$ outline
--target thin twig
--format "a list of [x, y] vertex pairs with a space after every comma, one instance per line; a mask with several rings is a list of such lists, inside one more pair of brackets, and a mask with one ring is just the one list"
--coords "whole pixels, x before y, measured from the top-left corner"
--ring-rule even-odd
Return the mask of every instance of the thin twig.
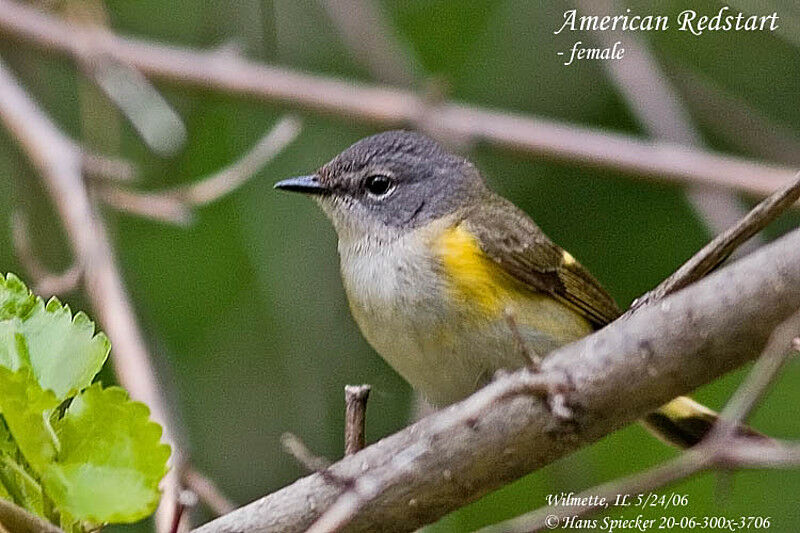
[[[334, 502], [312, 525], [305, 533], [334, 533], [347, 524], [381, 492], [382, 484], [377, 475], [359, 475], [348, 484]], [[525, 369], [525, 374], [512, 385], [506, 388], [487, 401], [487, 403], [496, 404], [511, 400], [517, 397], [530, 395], [550, 399], [555, 386], [553, 377]], [[420, 446], [412, 446], [403, 453], [392, 458], [389, 467], [395, 475], [402, 476], [404, 472], [422, 452]], [[467, 416], [468, 424], [478, 423], [478, 415]], [[479, 404], [472, 407], [473, 412], [478, 413], [486, 406]], [[412, 499], [407, 503], [413, 507], [417, 503]], [[453, 477], [448, 472], [444, 477]], [[554, 415], [561, 421], [560, 416]], [[569, 417], [573, 416], [569, 410]], [[559, 396], [563, 399], [563, 393]]]
[[162, 156], [172, 156], [184, 146], [187, 136], [186, 128], [178, 114], [147, 78], [130, 66], [117, 64], [112, 61], [99, 60], [87, 65], [87, 72], [106, 95], [127, 119], [139, 136], [152, 151]]
[[669, 143], [649, 141], [626, 135], [576, 126], [535, 117], [497, 111], [451, 102], [433, 107], [412, 91], [347, 82], [264, 65], [233, 56], [220, 57], [214, 51], [206, 52], [116, 36], [110, 33], [70, 24], [25, 5], [8, 0], [0, 0], [0, 32], [70, 56], [81, 62], [97, 55], [130, 66], [146, 75], [182, 83], [258, 98], [262, 100], [336, 115], [386, 128], [416, 125], [423, 114], [442, 131], [456, 138], [469, 139], [550, 159], [617, 170], [636, 176], [688, 183], [723, 186], [758, 195], [768, 195], [792, 177], [795, 169], [723, 155]]
[[82, 155], [83, 171], [87, 178], [106, 180], [118, 182], [129, 182], [134, 180], [138, 174], [134, 164], [127, 160], [110, 156], [84, 152]]
[[330, 461], [323, 457], [313, 454], [299, 437], [291, 433], [287, 432], [282, 434], [281, 439], [281, 443], [285, 451], [296, 459], [304, 468], [310, 472], [319, 472], [326, 469], [331, 465]]
[[178, 226], [189, 226], [194, 220], [194, 215], [190, 206], [183, 201], [169, 194], [140, 192], [125, 188], [106, 184], [92, 186], [92, 193], [106, 205], [122, 212]]
[[[791, 356], [796, 355], [796, 350], [793, 346], [788, 349], [768, 351], [757, 360], [753, 368], [744, 381], [737, 389], [720, 414], [719, 419], [714, 431], [706, 438], [711, 439], [716, 438], [721, 441], [735, 433], [737, 426], [745, 421], [779, 374]], [[717, 436], [716, 432], [720, 432]]]
[[236, 505], [221, 491], [213, 480], [204, 475], [195, 468], [189, 465], [184, 470], [182, 477], [184, 484], [195, 493], [200, 500], [216, 515], [220, 516], [228, 513], [235, 509]]
[[36, 294], [46, 299], [52, 296], [65, 295], [74, 292], [78, 287], [81, 281], [83, 274], [83, 268], [77, 263], [72, 265], [63, 272], [59, 274], [48, 275], [37, 280], [34, 287]]
[[509, 520], [480, 529], [474, 533], [531, 533], [551, 529], [562, 522], [565, 517], [584, 517], [607, 509], [601, 502], [613, 502], [619, 496], [647, 493], [711, 468], [739, 469], [746, 468], [784, 468], [800, 466], [800, 444], [779, 445], [757, 441], [747, 437], [732, 437], [722, 446], [699, 445], [673, 459], [641, 472], [596, 486], [574, 495], [574, 501], [599, 502], [593, 505], [567, 505], [555, 507], [547, 506]]
[[591, 488], [576, 495], [576, 502], [588, 497], [597, 504], [593, 505], [546, 506], [510, 520], [481, 529], [479, 533], [524, 533], [550, 529], [564, 517], [579, 517], [605, 510], [602, 501], [610, 502], [620, 495], [633, 495], [651, 491], [712, 467], [731, 469], [747, 467], [783, 467], [800, 465], [800, 444], [784, 445], [772, 440], [735, 435], [735, 430], [774, 381], [780, 369], [791, 354], [800, 350], [794, 343], [800, 341], [796, 338], [790, 342], [791, 350], [785, 345], [786, 333], [782, 329], [792, 330], [800, 325], [800, 311], [772, 334], [773, 338], [744, 381], [735, 391], [714, 427], [702, 442], [674, 459], [641, 472]]
[[654, 289], [632, 303], [629, 313], [648, 303], [658, 300], [671, 293], [681, 289], [703, 277], [722, 262], [740, 245], [761, 230], [795, 203], [800, 196], [800, 173], [797, 173], [791, 183], [778, 190], [761, 202], [736, 224], [715, 238]]
[[[613, 501], [617, 494], [638, 494], [684, 478], [701, 470], [705, 464], [698, 459], [703, 455], [695, 450], [690, 450], [677, 458], [626, 478], [611, 481], [574, 495], [577, 502], [590, 496], [595, 501]], [[475, 533], [532, 533], [554, 525], [558, 527], [562, 517], [583, 516], [605, 509], [597, 505], [573, 506], [543, 507], [531, 512], [506, 521], [483, 528]], [[556, 516], [558, 521], [553, 520], [552, 516]]]
[[287, 432], [281, 435], [281, 443], [285, 451], [292, 456], [309, 472], [318, 474], [329, 484], [347, 490], [351, 488], [352, 484], [352, 480], [338, 476], [329, 470], [331, 462], [324, 457], [316, 455], [312, 452], [309, 449], [301, 439], [292, 433]]
[[176, 501], [171, 525], [170, 529], [170, 533], [177, 533], [181, 530], [182, 520], [186, 513], [186, 511], [197, 505], [198, 497], [192, 490], [182, 490], [179, 495]]
[[183, 454], [175, 439], [169, 414], [132, 306], [124, 286], [105, 227], [92, 206], [82, 175], [83, 163], [82, 151], [41, 111], [2, 63], [0, 63], [0, 118], [40, 174], [63, 223], [76, 257], [76, 262], [83, 270], [84, 288], [103, 328], [114, 346], [114, 355], [111, 359], [120, 382], [130, 393], [131, 397], [148, 405], [154, 420], [161, 424], [164, 430], [163, 440], [171, 446], [170, 470], [162, 481], [162, 501], [156, 516], [158, 531], [169, 531], [174, 505], [180, 493], [180, 481], [176, 469], [183, 461]]
[[[644, 38], [618, 31], [596, 31], [592, 34], [603, 46], [612, 47], [619, 40], [625, 41], [625, 61], [603, 61], [602, 65], [625, 99], [638, 122], [653, 139], [704, 149], [705, 145], [701, 133], [695, 125], [679, 94], [671, 84]], [[691, 205], [713, 234], [718, 234], [734, 224], [745, 214], [746, 210], [734, 191], [708, 187], [707, 185], [690, 185], [684, 192]], [[619, 0], [576, 0], [577, 5], [586, 11], [613, 12], [625, 11]]]
[[[314, 523], [305, 533], [334, 533], [352, 521], [356, 514], [370, 503], [384, 488], [379, 475], [367, 473], [356, 477]], [[424, 445], [413, 446], [391, 459], [388, 466], [397, 475], [401, 477], [413, 468], [413, 461], [424, 452]], [[416, 504], [412, 500], [407, 503], [412, 507]]]
[[368, 475], [356, 479], [354, 486], [342, 494], [305, 533], [334, 533], [351, 521], [354, 515], [365, 506], [378, 494], [379, 486]]
[[116, 186], [108, 185], [95, 187], [98, 196], [108, 205], [124, 212], [182, 226], [190, 224], [193, 219], [192, 208], [213, 202], [232, 192], [257, 175], [258, 171], [296, 139], [301, 130], [301, 121], [293, 116], [286, 116], [281, 119], [257, 142], [255, 146], [234, 163], [218, 172], [190, 184], [156, 192], [140, 192]]
[[288, 115], [281, 118], [258, 142], [255, 146], [236, 162], [224, 169], [195, 183], [173, 189], [170, 194], [194, 206], [202, 206], [215, 201], [235, 190], [255, 175], [266, 163], [270, 161], [296, 139], [301, 130], [302, 126], [300, 119], [296, 116]]
[[713, 466], [722, 469], [763, 468], [795, 468], [800, 466], [800, 442], [762, 442], [746, 437], [734, 437], [734, 441], [718, 448], [713, 459]]
[[371, 389], [371, 385], [345, 385], [346, 414], [345, 421], [345, 455], [351, 455], [363, 449], [365, 445], [365, 431], [366, 411], [367, 403]]
[[80, 282], [82, 274], [82, 267], [76, 263], [60, 273], [52, 273], [38, 260], [31, 243], [26, 217], [20, 210], [15, 210], [12, 214], [12, 240], [16, 256], [33, 281], [33, 292], [46, 299], [54, 295], [62, 295], [70, 293], [76, 290]]
[[766, 159], [785, 163], [789, 165], [800, 165], [800, 136], [797, 131], [773, 117], [768, 117], [744, 98], [737, 96], [699, 71], [679, 64], [667, 58], [664, 64], [672, 79], [681, 90], [684, 100], [688, 102], [693, 115], [698, 121], [723, 139], [725, 143], [743, 152], [757, 155]]
[[10, 533], [64, 533], [63, 530], [41, 518], [30, 513], [24, 509], [7, 500], [0, 498], [0, 525], [4, 526]]
[[394, 30], [387, 20], [379, 5], [368, 0], [319, 0], [339, 31], [342, 38], [357, 60], [363, 64], [377, 81], [408, 87], [414, 83], [412, 63], [405, 47], [396, 37]]
[[510, 330], [516, 351], [527, 361], [530, 368], [534, 371], [538, 371], [541, 367], [542, 358], [526, 343], [519, 330], [514, 312], [509, 308], [504, 311], [504, 316]]

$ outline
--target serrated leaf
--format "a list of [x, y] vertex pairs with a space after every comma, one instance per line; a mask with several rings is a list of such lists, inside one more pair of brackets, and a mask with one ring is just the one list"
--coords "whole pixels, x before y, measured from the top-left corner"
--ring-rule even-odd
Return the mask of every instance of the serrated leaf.
[[0, 320], [4, 320], [15, 317], [22, 318], [33, 308], [36, 298], [27, 288], [23, 282], [13, 274], [9, 273], [5, 278], [0, 273]]
[[45, 305], [40, 298], [27, 318], [22, 323], [22, 333], [26, 342], [30, 364], [42, 387], [52, 390], [61, 400], [89, 385], [102, 367], [110, 350], [110, 344], [106, 336], [101, 333], [95, 334], [94, 323], [81, 311], [73, 318], [68, 306], [62, 306], [58, 300], [52, 299]]
[[4, 367], [0, 367], [0, 411], [15, 442], [20, 451], [35, 472], [41, 473], [45, 465], [54, 459], [58, 446], [49, 421], [50, 414], [60, 403], [52, 391], [42, 389], [27, 369], [14, 372]]
[[148, 516], [156, 507], [159, 499], [158, 483], [166, 472], [170, 449], [160, 442], [161, 430], [159, 425], [149, 420], [149, 409], [143, 404], [131, 400], [123, 389], [116, 387], [105, 389], [96, 384], [85, 390], [74, 399], [62, 419], [54, 424], [61, 448], [55, 463], [48, 465], [42, 476], [42, 482], [48, 495], [59, 509], [67, 512], [77, 519], [99, 524], [110, 522], [132, 522]]
[[0, 319], [4, 319], [0, 324], [0, 365], [15, 370], [23, 366], [29, 366], [43, 388], [53, 390], [59, 399], [64, 399], [87, 386], [102, 367], [110, 350], [110, 345], [105, 335], [101, 333], [95, 334], [94, 323], [83, 313], [78, 313], [73, 317], [68, 306], [63, 306], [55, 297], [46, 303], [40, 298], [35, 298], [18, 278], [9, 273], [4, 280], [0, 275]]

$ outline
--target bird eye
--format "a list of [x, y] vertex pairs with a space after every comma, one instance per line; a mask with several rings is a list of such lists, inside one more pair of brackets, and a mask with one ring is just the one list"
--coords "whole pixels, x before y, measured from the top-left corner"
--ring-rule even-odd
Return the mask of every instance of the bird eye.
[[365, 187], [370, 194], [374, 196], [382, 196], [387, 194], [392, 188], [392, 179], [383, 175], [374, 175], [368, 177], [365, 182]]

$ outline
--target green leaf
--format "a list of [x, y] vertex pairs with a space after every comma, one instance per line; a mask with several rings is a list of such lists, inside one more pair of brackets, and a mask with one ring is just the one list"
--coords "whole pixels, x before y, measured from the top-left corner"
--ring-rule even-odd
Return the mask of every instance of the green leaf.
[[11, 456], [15, 456], [18, 450], [17, 446], [14, 442], [10, 432], [2, 416], [0, 416], [0, 454], [5, 454]]
[[[131, 522], [146, 517], [155, 509], [159, 499], [158, 483], [166, 472], [170, 449], [160, 442], [161, 427], [149, 420], [149, 410], [142, 404], [130, 400], [126, 392], [119, 388], [104, 389], [98, 384], [92, 386], [91, 382], [107, 358], [110, 348], [108, 340], [83, 313], [73, 314], [55, 298], [46, 303], [32, 294], [19, 279], [10, 274], [0, 278], [0, 438], [0, 497], [10, 498], [33, 512], [59, 523], [68, 531], [83, 529], [82, 523]], [[58, 407], [71, 401], [61, 417]]]
[[42, 388], [54, 391], [57, 397], [62, 400], [89, 385], [104, 363], [110, 350], [110, 345], [105, 335], [101, 333], [95, 334], [94, 323], [83, 313], [78, 313], [73, 317], [68, 306], [63, 306], [55, 297], [46, 303], [40, 298], [34, 297], [21, 281], [9, 273], [6, 278], [0, 277], [0, 351], [0, 365], [13, 370], [26, 366], [32, 370]]
[[[10, 501], [14, 502], [14, 499], [7, 490], [2, 482], [0, 482], [0, 498]], [[1, 477], [0, 481], [2, 481]]]
[[15, 317], [24, 318], [33, 307], [36, 300], [35, 296], [30, 292], [22, 281], [13, 274], [9, 273], [5, 278], [0, 273], [0, 320], [4, 320]]
[[0, 366], [3, 366], [13, 371], [17, 370], [24, 366], [30, 368], [30, 364], [27, 347], [24, 336], [21, 332], [22, 325], [20, 318], [11, 318], [0, 322]]
[[41, 487], [38, 483], [24, 467], [17, 462], [20, 452], [2, 416], [0, 416], [0, 497], [16, 503], [29, 511], [43, 516], [44, 511], [43, 498]]
[[131, 400], [123, 389], [116, 387], [105, 389], [95, 384], [76, 397], [67, 410], [63, 418], [54, 424], [61, 448], [55, 463], [48, 465], [42, 476], [45, 491], [59, 509], [67, 512], [77, 519], [99, 524], [109, 522], [132, 522], [148, 516], [156, 507], [159, 499], [158, 483], [166, 472], [170, 449], [160, 442], [161, 430], [159, 425], [149, 420], [149, 409], [143, 404]]
[[28, 463], [35, 472], [41, 473], [45, 465], [54, 459], [58, 446], [49, 418], [52, 412], [60, 403], [52, 391], [46, 391], [41, 388], [27, 369], [15, 372], [0, 366], [0, 411], [16, 444]]
[[59, 399], [63, 399], [88, 386], [102, 367], [110, 350], [110, 344], [106, 336], [101, 333], [95, 335], [94, 323], [81, 311], [73, 317], [68, 306], [62, 306], [58, 300], [53, 298], [45, 305], [40, 298], [28, 317], [22, 323], [22, 334], [26, 341], [31, 367], [43, 388], [53, 390]]
[[[1, 463], [4, 456], [8, 456], [15, 455], [17, 451], [17, 448], [5, 423], [0, 415], [0, 461]], [[2, 474], [0, 477], [0, 498], [14, 501], [12, 497], [6, 488], [6, 483], [3, 482]]]
[[46, 518], [45, 505], [45, 501], [40, 484], [33, 477], [27, 469], [6, 455], [0, 455], [0, 480], [7, 491], [10, 497], [6, 498], [33, 513]]

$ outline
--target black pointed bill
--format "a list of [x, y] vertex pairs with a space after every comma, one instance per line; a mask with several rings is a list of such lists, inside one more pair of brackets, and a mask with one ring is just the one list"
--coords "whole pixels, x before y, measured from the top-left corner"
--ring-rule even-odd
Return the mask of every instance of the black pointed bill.
[[277, 189], [308, 194], [324, 194], [330, 191], [327, 187], [320, 183], [317, 175], [309, 175], [290, 178], [277, 182], [273, 187]]

